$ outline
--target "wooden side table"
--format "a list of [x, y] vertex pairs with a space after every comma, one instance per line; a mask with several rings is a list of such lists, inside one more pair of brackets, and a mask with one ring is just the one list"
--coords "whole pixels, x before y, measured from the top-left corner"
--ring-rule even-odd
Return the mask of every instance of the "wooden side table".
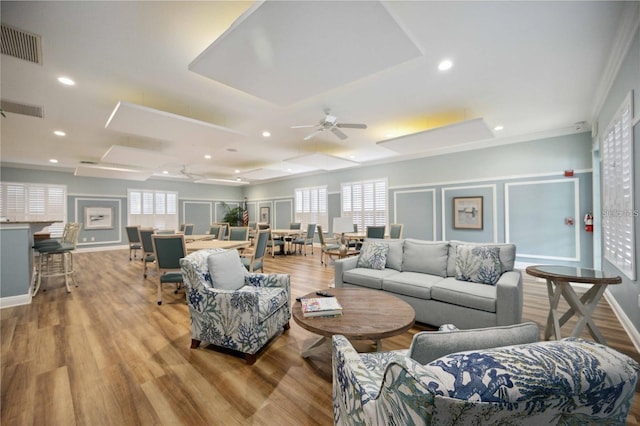
[[[327, 250], [323, 253], [327, 255], [328, 255], [331, 260], [334, 260], [334, 256], [340, 259], [348, 257], [355, 256], [359, 255], [360, 251], [354, 249], [343, 252], [337, 249], [330, 249], [332, 250]], [[324, 262], [326, 268], [328, 262]]]
[[[621, 277], [608, 274], [599, 270], [553, 265], [538, 265], [527, 267], [526, 271], [529, 275], [545, 279], [547, 284], [550, 306], [544, 338], [548, 340], [553, 332], [557, 341], [561, 338], [560, 328], [574, 315], [578, 316], [578, 321], [571, 335], [573, 337], [579, 337], [586, 326], [594, 340], [605, 345], [605, 339], [593, 321], [592, 314], [606, 288], [610, 284], [621, 284]], [[591, 288], [579, 298], [571, 286], [572, 282], [592, 284]], [[558, 310], [560, 297], [564, 297], [571, 308], [561, 316]]]

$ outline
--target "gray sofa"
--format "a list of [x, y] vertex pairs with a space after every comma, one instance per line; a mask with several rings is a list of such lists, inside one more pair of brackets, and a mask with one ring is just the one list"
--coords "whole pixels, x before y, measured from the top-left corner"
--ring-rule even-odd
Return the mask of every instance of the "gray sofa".
[[[362, 266], [367, 262], [360, 261], [358, 256], [335, 261], [335, 287], [375, 289], [391, 293], [410, 304], [416, 312], [416, 321], [436, 326], [449, 323], [461, 329], [509, 325], [521, 322], [523, 301], [522, 277], [520, 271], [513, 271], [517, 248], [512, 244], [483, 244], [458, 241], [428, 241], [413, 239], [398, 240], [365, 240], [365, 247], [368, 243], [388, 245], [388, 249], [383, 269]], [[461, 280], [455, 278], [469, 278], [459, 274], [464, 271], [465, 265], [458, 260], [458, 252], [465, 256], [472, 247], [487, 248], [500, 260], [494, 259], [500, 268], [495, 285]]]

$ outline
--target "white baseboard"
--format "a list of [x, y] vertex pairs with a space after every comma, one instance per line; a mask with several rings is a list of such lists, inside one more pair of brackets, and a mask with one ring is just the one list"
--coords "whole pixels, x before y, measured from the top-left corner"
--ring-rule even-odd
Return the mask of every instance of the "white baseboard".
[[636, 350], [636, 351], [640, 353], [640, 334], [629, 318], [619, 305], [617, 301], [613, 296], [608, 289], [606, 289], [604, 295], [605, 298], [609, 304], [612, 310], [620, 322], [624, 329], [628, 335]]
[[32, 299], [31, 293], [27, 294], [0, 298], [0, 309], [30, 304]]

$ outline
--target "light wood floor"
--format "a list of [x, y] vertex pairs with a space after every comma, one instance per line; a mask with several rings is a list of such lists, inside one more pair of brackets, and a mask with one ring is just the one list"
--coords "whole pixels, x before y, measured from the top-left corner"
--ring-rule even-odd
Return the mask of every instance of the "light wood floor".
[[[40, 291], [30, 305], [0, 310], [1, 399], [0, 422], [3, 426], [26, 425], [255, 425], [332, 425], [331, 360], [328, 350], [305, 360], [299, 356], [300, 350], [315, 337], [291, 320], [291, 329], [274, 339], [260, 354], [256, 363], [250, 367], [238, 356], [211, 348], [190, 349], [190, 320], [183, 292], [175, 295], [170, 288], [165, 289], [163, 306], [156, 305], [156, 272], [151, 272], [146, 280], [142, 278], [142, 261], [128, 261], [128, 250], [76, 254], [77, 280], [80, 286], [67, 295], [61, 279], [51, 279], [45, 292]], [[293, 298], [326, 286], [333, 280], [333, 268], [321, 266], [317, 249], [315, 255], [267, 258], [265, 271], [291, 274]], [[610, 345], [640, 361], [640, 357], [604, 300], [594, 316]], [[544, 285], [526, 278], [524, 318], [544, 326], [548, 305]], [[383, 340], [384, 350], [406, 348], [417, 331], [434, 329], [424, 325], [417, 325], [403, 335]], [[640, 398], [636, 396], [628, 424], [640, 424]], [[360, 343], [359, 350], [371, 349], [369, 343]]]

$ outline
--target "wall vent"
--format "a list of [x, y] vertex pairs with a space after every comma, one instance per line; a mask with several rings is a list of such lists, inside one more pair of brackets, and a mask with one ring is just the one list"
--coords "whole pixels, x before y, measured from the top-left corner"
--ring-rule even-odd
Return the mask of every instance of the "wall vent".
[[42, 64], [41, 45], [41, 37], [37, 35], [12, 27], [2, 24], [1, 27], [1, 53], [10, 56], [38, 64]]
[[0, 100], [0, 107], [4, 113], [12, 113], [35, 117], [40, 118], [44, 118], [44, 111], [43, 107], [19, 103], [5, 100]]

